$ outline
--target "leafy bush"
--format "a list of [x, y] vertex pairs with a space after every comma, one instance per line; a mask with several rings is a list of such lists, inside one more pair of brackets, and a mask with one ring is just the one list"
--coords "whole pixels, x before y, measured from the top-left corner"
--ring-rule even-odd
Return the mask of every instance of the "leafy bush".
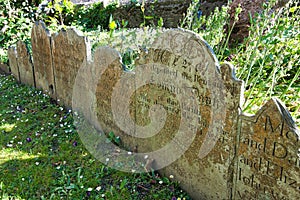
[[32, 27], [33, 23], [37, 18], [37, 14], [36, 13], [37, 9], [36, 5], [41, 1], [18, 1], [0, 0], [0, 29], [1, 27], [0, 44], [1, 47], [0, 52], [0, 62], [7, 62], [7, 48], [19, 40], [25, 41], [29, 39], [30, 35], [30, 31]]
[[117, 8], [117, 4], [111, 4], [106, 7], [103, 6], [103, 2], [93, 3], [90, 7], [82, 7], [78, 8], [74, 16], [74, 19], [77, 20], [77, 24], [84, 27], [84, 29], [89, 30], [91, 29], [94, 30], [100, 27], [107, 30], [109, 27], [110, 20], [109, 20], [111, 15], [112, 15], [114, 10]]
[[74, 17], [73, 17], [75, 9], [75, 6], [71, 1], [67, 0], [53, 0], [48, 3], [44, 8], [40, 8], [39, 11], [40, 16], [38, 17], [42, 20], [45, 21], [47, 25], [55, 26], [60, 25], [71, 25], [74, 20]]

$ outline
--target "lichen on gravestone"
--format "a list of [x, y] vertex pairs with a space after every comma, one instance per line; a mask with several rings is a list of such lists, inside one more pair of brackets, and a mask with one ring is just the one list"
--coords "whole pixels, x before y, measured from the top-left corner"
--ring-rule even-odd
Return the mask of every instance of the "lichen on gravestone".
[[45, 24], [41, 21], [36, 21], [32, 29], [31, 35], [32, 53], [33, 62], [35, 79], [37, 88], [42, 89], [46, 92], [53, 98], [55, 98], [55, 88], [54, 75], [52, 59], [51, 46], [51, 37], [50, 32], [46, 29]]
[[300, 194], [300, 133], [293, 120], [284, 106], [278, 99], [270, 99], [254, 116], [241, 115], [239, 123], [240, 142], [237, 151], [237, 163], [235, 171], [235, 181], [236, 189], [234, 199], [244, 199], [248, 198], [263, 199], [297, 199]]
[[20, 81], [20, 75], [18, 66], [17, 57], [17, 52], [16, 47], [11, 46], [11, 47], [8, 48], [8, 52], [9, 64], [11, 72], [15, 78], [16, 78], [19, 83]]
[[52, 35], [51, 38], [52, 42], [51, 44], [53, 64], [55, 81], [56, 96], [59, 103], [64, 105], [71, 108], [72, 102], [72, 95], [73, 87], [77, 73], [79, 69], [82, 65], [85, 60], [90, 60], [90, 51], [89, 42], [86, 37], [85, 37], [75, 29], [68, 29], [66, 30], [62, 30], [58, 33]]
[[[73, 101], [74, 109], [81, 111], [92, 124], [103, 132], [113, 131], [116, 135], [121, 136], [123, 143], [131, 149], [137, 148], [139, 152], [148, 152], [139, 154], [156, 160], [152, 168], [159, 169], [164, 174], [173, 174], [185, 189], [195, 198], [230, 198], [232, 185], [232, 164], [234, 156], [235, 134], [240, 99], [241, 81], [234, 79], [232, 66], [225, 64], [220, 68], [214, 55], [206, 43], [192, 32], [180, 30], [171, 30], [162, 34], [154, 43], [150, 49], [142, 54], [136, 62], [136, 69], [132, 72], [123, 71], [118, 53], [108, 48], [99, 48], [96, 52], [92, 63], [86, 62], [79, 71], [75, 83]], [[105, 151], [106, 144], [101, 144], [101, 140], [95, 140], [96, 136], [84, 131], [81, 137], [88, 149], [101, 159], [105, 156], [100, 154]]]
[[17, 63], [19, 71], [20, 82], [33, 86], [35, 86], [34, 69], [32, 64], [31, 55], [30, 55], [26, 44], [22, 41], [18, 41], [17, 44], [16, 51], [17, 49]]

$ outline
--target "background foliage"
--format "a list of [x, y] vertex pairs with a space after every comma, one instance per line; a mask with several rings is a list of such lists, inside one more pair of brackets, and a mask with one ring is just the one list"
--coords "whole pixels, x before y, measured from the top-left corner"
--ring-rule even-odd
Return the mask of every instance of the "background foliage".
[[[5, 199], [34, 199], [39, 198], [44, 199], [77, 198], [84, 199], [124, 198], [128, 197], [152, 199], [190, 198], [178, 186], [176, 182], [170, 181], [169, 177], [162, 177], [154, 173], [147, 173], [139, 175], [132, 175], [118, 172], [108, 168], [94, 160], [83, 147], [73, 126], [71, 112], [54, 104], [51, 99], [40, 91], [16, 83], [11, 76], [0, 76], [0, 142], [1, 146], [0, 173], [6, 175], [0, 177], [0, 198]], [[277, 97], [281, 99], [296, 120], [299, 127], [300, 124], [300, 27], [300, 10], [299, 3], [291, 0], [283, 7], [275, 9], [276, 0], [270, 0], [261, 12], [251, 18], [249, 36], [240, 43], [231, 42], [230, 35], [235, 26], [229, 26], [231, 21], [237, 22], [241, 11], [239, 7], [233, 19], [229, 16], [230, 4], [217, 9], [209, 16], [202, 16], [199, 1], [193, 0], [185, 18], [179, 26], [193, 31], [205, 39], [214, 50], [220, 62], [229, 61], [236, 66], [236, 76], [245, 82], [245, 102], [242, 109], [246, 112], [255, 113], [261, 105], [272, 97]], [[150, 28], [141, 23], [142, 29], [126, 29], [126, 21], [116, 22], [111, 14], [117, 8], [115, 3], [105, 8], [102, 3], [96, 3], [89, 7], [79, 7], [66, 0], [55, 0], [51, 3], [40, 5], [41, 0], [26, 1], [14, 0], [0, 0], [0, 62], [7, 62], [7, 48], [20, 40], [30, 43], [30, 31], [35, 20], [43, 20], [52, 31], [73, 26], [80, 30], [92, 40], [94, 50], [98, 45], [108, 45], [117, 49], [122, 53], [124, 68], [134, 69], [134, 60], [138, 55], [139, 51], [144, 51], [162, 31], [163, 18], [158, 26]]]
[[221, 8], [216, 8], [214, 12], [208, 17], [204, 16], [199, 17], [199, 6], [198, 1], [194, 0], [193, 1], [187, 16], [183, 22], [182, 27], [187, 28], [197, 33], [205, 39], [213, 48], [220, 62], [229, 61], [236, 67], [236, 76], [245, 82], [245, 101], [243, 105], [244, 112], [255, 113], [263, 103], [273, 97], [277, 97], [284, 102], [295, 119], [300, 126], [300, 61], [299, 57], [300, 53], [300, 11], [299, 2], [289, 0], [286, 5], [282, 7], [276, 8], [278, 1], [274, 0], [268, 2], [268, 4], [264, 4], [264, 9], [259, 13], [251, 17], [249, 32], [249, 37], [245, 38], [242, 43], [229, 43], [230, 34], [234, 28], [234, 24], [230, 27], [230, 20], [237, 21], [242, 8], [237, 9], [233, 20], [229, 14], [230, 4]]

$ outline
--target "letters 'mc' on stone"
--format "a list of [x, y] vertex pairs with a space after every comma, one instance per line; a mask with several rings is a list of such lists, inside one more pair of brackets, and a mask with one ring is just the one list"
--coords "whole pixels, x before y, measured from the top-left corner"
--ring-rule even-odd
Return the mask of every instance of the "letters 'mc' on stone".
[[271, 99], [258, 111], [256, 115], [252, 116], [241, 115], [240, 118], [239, 134], [240, 140], [237, 150], [237, 167], [235, 170], [235, 181], [236, 188], [234, 199], [282, 199], [286, 200], [291, 199], [298, 199], [300, 195], [300, 133], [288, 112], [281, 102], [276, 99]]
[[84, 60], [90, 60], [90, 52], [89, 43], [86, 38], [73, 29], [69, 29], [67, 30], [62, 30], [57, 34], [52, 34], [52, 54], [54, 73], [55, 79], [56, 95], [60, 103], [68, 107], [72, 106], [72, 91], [76, 76], [79, 69], [82, 65]]
[[31, 35], [32, 51], [32, 55], [34, 67], [34, 71], [36, 83], [36, 87], [45, 91], [48, 91], [51, 97], [55, 98], [55, 87], [52, 61], [51, 44], [51, 39], [49, 31], [45, 28], [45, 24], [41, 21], [35, 23], [32, 29]]

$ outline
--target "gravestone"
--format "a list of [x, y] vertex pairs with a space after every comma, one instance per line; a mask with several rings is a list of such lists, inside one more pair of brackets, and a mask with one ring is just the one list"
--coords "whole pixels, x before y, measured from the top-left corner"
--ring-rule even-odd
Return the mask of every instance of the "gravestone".
[[234, 199], [298, 199], [300, 195], [300, 133], [288, 112], [281, 102], [276, 99], [271, 99], [258, 111], [256, 115], [252, 116], [240, 115], [239, 135], [240, 140], [237, 150], [237, 167], [235, 170], [235, 180], [236, 189]]
[[51, 44], [51, 39], [49, 31], [45, 28], [45, 24], [41, 21], [35, 23], [32, 29], [31, 35], [32, 51], [32, 55], [34, 67], [34, 72], [36, 83], [36, 87], [45, 90], [43, 91], [48, 91], [51, 97], [55, 97], [55, 87], [52, 61]]
[[6, 74], [9, 74], [10, 73], [10, 69], [8, 65], [3, 63], [0, 63], [0, 70]]
[[18, 41], [17, 44], [17, 63], [19, 71], [20, 81], [21, 82], [28, 85], [35, 86], [34, 71], [33, 66], [31, 61], [31, 57], [28, 51], [28, 49], [26, 45], [23, 41]]
[[[117, 52], [108, 48], [99, 48], [96, 52], [92, 63], [86, 62], [78, 72], [73, 93], [73, 109], [80, 111], [97, 129], [107, 133], [113, 130], [116, 135], [121, 136], [123, 143], [132, 151], [137, 150], [140, 157], [147, 157], [154, 160], [152, 168], [160, 170], [163, 174], [168, 175], [172, 174], [190, 194], [193, 198], [212, 199], [227, 199], [232, 197], [234, 161], [234, 149], [236, 142], [237, 119], [239, 114], [240, 96], [242, 82], [234, 78], [232, 65], [226, 64], [220, 67], [214, 55], [206, 43], [193, 33], [181, 30], [171, 30], [162, 34], [148, 51], [143, 53], [136, 62], [136, 68], [133, 73], [124, 71]], [[90, 128], [84, 128], [81, 139], [87, 148], [99, 159], [103, 159], [103, 152], [110, 148], [98, 138], [96, 134], [91, 135]], [[127, 167], [124, 171], [130, 171]]]
[[[233, 68], [230, 64], [226, 63], [219, 66], [218, 62], [210, 48], [203, 40], [193, 33], [179, 29], [175, 29], [164, 32], [147, 51], [143, 51], [136, 61], [134, 71], [124, 70], [119, 53], [107, 47], [101, 47], [96, 50], [93, 62], [84, 61], [78, 72], [73, 90], [73, 109], [81, 113], [88, 122], [79, 127], [79, 133], [83, 142], [89, 151], [97, 158], [111, 167], [128, 172], [141, 172], [145, 171], [150, 159], [151, 168], [159, 171], [166, 176], [172, 175], [189, 194], [194, 199], [296, 199], [299, 195], [299, 162], [300, 158], [299, 145], [300, 133], [286, 110], [277, 99], [273, 99], [266, 103], [256, 115], [249, 116], [240, 112], [243, 99], [243, 83], [235, 78]], [[121, 137], [125, 150], [110, 144], [104, 134], [111, 131]], [[137, 159], [143, 163], [144, 169], [129, 165], [131, 159]], [[127, 165], [120, 161], [127, 161]]]
[[52, 34], [52, 54], [55, 82], [56, 96], [59, 102], [60, 103], [70, 108], [72, 104], [72, 91], [76, 75], [84, 60], [89, 60], [88, 56], [90, 55], [89, 51], [90, 51], [89, 45], [87, 41], [87, 38], [83, 36], [74, 29], [69, 29], [65, 30], [61, 30], [58, 34]]
[[[136, 98], [137, 104], [141, 106], [136, 108], [136, 116], [137, 124], [146, 124], [147, 117], [147, 113], [141, 111], [153, 105], [153, 100], [164, 106], [172, 116], [179, 110], [181, 113], [181, 120], [186, 117], [189, 122], [188, 127], [196, 128], [196, 133], [193, 141], [184, 154], [177, 160], [170, 165], [162, 169], [161, 172], [166, 175], [174, 175], [184, 189], [186, 189], [192, 197], [200, 199], [227, 199], [231, 197], [232, 167], [232, 160], [234, 156], [235, 132], [238, 113], [238, 108], [240, 101], [241, 81], [236, 80], [233, 75], [233, 71], [232, 67], [226, 64], [219, 68], [218, 62], [213, 53], [206, 43], [201, 39], [192, 33], [178, 30], [165, 33], [155, 41], [152, 47], [147, 55], [141, 57], [137, 64], [136, 72], [141, 74], [150, 73], [141, 66], [152, 66], [152, 70], [158, 71], [162, 78], [159, 88], [144, 89]], [[176, 105], [176, 96], [180, 95], [183, 91], [189, 89], [183, 87], [181, 83], [176, 87], [176, 83], [179, 75], [188, 80], [198, 103], [198, 112], [193, 111], [187, 100]], [[171, 117], [166, 123], [164, 129], [159, 132], [162, 136], [161, 140], [153, 139], [154, 142], [144, 148], [141, 142], [139, 146], [142, 151], [153, 149], [155, 141], [164, 141], [166, 142], [175, 136], [167, 136], [169, 132], [176, 131], [177, 125], [181, 122]], [[171, 75], [171, 81], [165, 85], [162, 80]], [[160, 87], [164, 89], [161, 96], [155, 93]], [[189, 137], [186, 129], [181, 137], [185, 139]], [[170, 70], [160, 69], [161, 64]], [[196, 123], [191, 119], [197, 119]], [[142, 99], [143, 96], [147, 96], [147, 98]], [[173, 93], [173, 96], [167, 92]], [[172, 73], [175, 74], [172, 78]], [[156, 162], [157, 165], [161, 164]]]
[[17, 57], [17, 52], [16, 47], [9, 47], [8, 50], [9, 65], [11, 70], [11, 72], [15, 78], [16, 78], [19, 83], [20, 81], [20, 74], [18, 66]]

